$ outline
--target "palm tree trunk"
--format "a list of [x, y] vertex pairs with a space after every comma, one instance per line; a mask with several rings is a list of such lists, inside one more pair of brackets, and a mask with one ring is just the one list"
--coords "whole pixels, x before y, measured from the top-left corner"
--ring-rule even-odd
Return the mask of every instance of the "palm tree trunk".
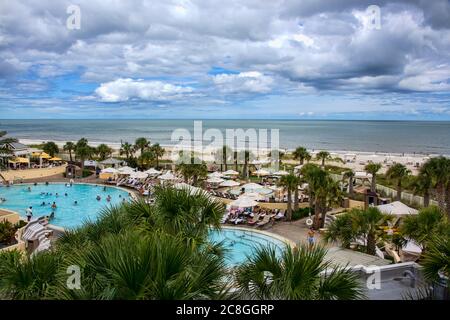
[[292, 217], [292, 196], [291, 191], [292, 190], [288, 189], [287, 200], [287, 220], [290, 221], [291, 221]]
[[69, 152], [70, 162], [73, 162], [72, 153], [70, 149]]
[[376, 192], [376, 178], [375, 174], [372, 174], [372, 179], [371, 188], [371, 192]]
[[445, 194], [444, 185], [443, 183], [439, 183], [436, 189], [437, 189], [437, 191], [438, 205], [442, 212], [446, 212], [445, 199]]
[[354, 193], [353, 186], [353, 179], [351, 176], [349, 179], [349, 193], [350, 197], [353, 197]]
[[298, 186], [296, 186], [294, 193], [294, 211], [297, 211], [299, 208], [299, 203], [298, 198], [299, 194], [298, 190]]
[[324, 167], [325, 165], [325, 160], [326, 159], [322, 158], [322, 162], [321, 166]]
[[446, 189], [445, 201], [446, 203], [446, 212], [449, 220], [450, 218], [450, 184]]
[[318, 230], [320, 227], [320, 216], [321, 210], [320, 205], [320, 201], [316, 201], [318, 200], [316, 198], [315, 204], [315, 208], [314, 225], [314, 229]]
[[430, 194], [428, 190], [427, 189], [424, 193], [424, 207], [428, 207], [430, 202]]
[[323, 228], [324, 226], [326, 216], [327, 208], [326, 204], [323, 204], [321, 207], [321, 216], [320, 227]]
[[399, 181], [397, 187], [397, 194], [396, 199], [397, 201], [401, 201], [402, 188], [401, 181]]
[[376, 241], [375, 236], [371, 233], [370, 232], [367, 236], [367, 253], [371, 255], [375, 255], [376, 253]]

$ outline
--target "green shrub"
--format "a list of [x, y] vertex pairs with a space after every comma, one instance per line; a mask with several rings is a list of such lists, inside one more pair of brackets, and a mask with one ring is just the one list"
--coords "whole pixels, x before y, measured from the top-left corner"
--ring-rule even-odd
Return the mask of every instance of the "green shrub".
[[82, 177], [84, 178], [89, 176], [93, 174], [93, 172], [87, 169], [84, 169], [82, 173]]
[[298, 220], [308, 216], [309, 214], [309, 207], [305, 207], [307, 208], [300, 208], [296, 211], [293, 212], [292, 216], [292, 220]]

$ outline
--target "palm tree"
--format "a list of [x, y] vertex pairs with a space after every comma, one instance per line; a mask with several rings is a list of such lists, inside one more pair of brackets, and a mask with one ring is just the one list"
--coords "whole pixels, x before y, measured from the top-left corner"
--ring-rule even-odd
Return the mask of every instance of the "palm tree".
[[111, 156], [113, 150], [108, 145], [104, 144], [99, 144], [96, 149], [96, 152], [99, 156], [100, 160], [104, 160], [108, 157]]
[[150, 141], [149, 141], [145, 138], [144, 137], [140, 137], [135, 140], [135, 148], [140, 151], [141, 156], [143, 154], [145, 149], [150, 145]]
[[371, 163], [370, 163], [365, 166], [365, 171], [371, 174], [372, 175], [371, 184], [371, 192], [376, 192], [376, 176], [377, 172], [381, 169], [381, 164]]
[[298, 177], [291, 173], [292, 174], [286, 175], [281, 177], [279, 181], [279, 185], [283, 187], [287, 192], [287, 219], [289, 222], [292, 218], [292, 191], [296, 191], [294, 190], [298, 188], [299, 181]]
[[133, 145], [127, 142], [123, 143], [121, 143], [121, 147], [119, 151], [120, 155], [125, 155], [127, 161], [131, 160], [130, 159], [133, 155], [134, 154], [134, 150]]
[[147, 149], [149, 150], [145, 150], [142, 154], [141, 153], [138, 159], [138, 164], [139, 164], [141, 168], [146, 169], [148, 168], [148, 164], [150, 164], [155, 158], [156, 160], [156, 155], [153, 150], [154, 149]]
[[67, 143], [63, 146], [63, 150], [67, 152], [69, 152], [70, 162], [74, 161], [73, 160], [72, 155], [72, 153], [75, 149], [75, 145], [74, 143], [69, 141], [70, 142], [65, 142]]
[[245, 151], [241, 151], [239, 155], [239, 158], [243, 160], [244, 164], [243, 167], [242, 176], [244, 179], [248, 179], [249, 175], [248, 168], [249, 170], [249, 162], [254, 156], [252, 152], [248, 150], [243, 150]]
[[411, 171], [404, 166], [403, 164], [397, 163], [396, 163], [388, 169], [386, 173], [386, 177], [389, 179], [396, 180], [397, 189], [397, 193], [396, 200], [400, 201], [401, 199], [402, 187], [402, 181], [410, 175]]
[[50, 142], [46, 142], [43, 146], [43, 151], [44, 151], [50, 155], [52, 157], [54, 157], [58, 152], [59, 154], [59, 148], [56, 144], [55, 142], [49, 141]]
[[352, 169], [348, 169], [350, 170], [345, 171], [343, 175], [344, 180], [345, 179], [348, 179], [348, 192], [350, 197], [353, 197], [354, 193], [353, 186], [353, 181], [355, 174], [353, 170]]
[[447, 278], [447, 291], [450, 286], [450, 237], [448, 232], [447, 234], [437, 235], [432, 235], [428, 243], [428, 247], [427, 251], [423, 255], [421, 260], [421, 264], [423, 267], [423, 271], [425, 278], [433, 283], [438, 283]]
[[92, 156], [94, 152], [94, 149], [88, 145], [81, 145], [76, 148], [75, 153], [76, 157], [80, 159], [81, 165], [81, 170], [84, 171], [84, 161]]
[[427, 244], [431, 237], [431, 236], [441, 234], [450, 233], [450, 225], [446, 221], [445, 215], [440, 211], [439, 207], [433, 206], [421, 209], [417, 215], [406, 216], [403, 220], [400, 226], [400, 234], [405, 238], [414, 240], [416, 243], [422, 247], [422, 253], [426, 252]]
[[159, 168], [159, 159], [163, 157], [165, 153], [165, 149], [158, 144], [160, 143], [155, 143], [157, 144], [152, 145], [151, 149], [155, 157], [156, 163], [156, 168]]
[[349, 212], [340, 216], [332, 222], [330, 224], [325, 235], [325, 240], [330, 241], [334, 241], [338, 240], [342, 243], [344, 247], [348, 247], [351, 242], [361, 241], [362, 240], [365, 245], [367, 254], [376, 255], [376, 243], [387, 235], [382, 227], [386, 225], [388, 221], [392, 219], [391, 217], [383, 214], [376, 208], [372, 207], [365, 210], [357, 209], [353, 209]]
[[324, 168], [325, 166], [325, 161], [331, 159], [331, 156], [329, 152], [325, 151], [321, 151], [317, 153], [316, 158], [316, 159], [321, 161], [321, 167]]
[[304, 160], [310, 159], [311, 157], [311, 156], [305, 147], [297, 147], [295, 151], [293, 153], [294, 159], [296, 159], [300, 161], [300, 165], [302, 165], [304, 164]]
[[432, 158], [427, 161], [423, 166], [431, 173], [433, 180], [433, 186], [436, 191], [438, 202], [440, 207], [442, 211], [446, 212], [450, 220], [450, 160], [442, 156], [440, 157]]
[[423, 195], [424, 207], [428, 207], [430, 202], [430, 193], [433, 186], [433, 178], [432, 173], [429, 167], [430, 166], [425, 165], [420, 168], [419, 173], [414, 179], [412, 183], [412, 187], [414, 194], [419, 194]]
[[[357, 275], [344, 267], [338, 267], [325, 260], [326, 250], [320, 247], [309, 248], [303, 245], [293, 250], [287, 247], [279, 256], [273, 247], [259, 247], [253, 256], [248, 258], [247, 262], [237, 268], [236, 275], [236, 285], [242, 299], [273, 300], [339, 300], [360, 299], [364, 298], [363, 291]], [[325, 270], [334, 268], [330, 273]]]

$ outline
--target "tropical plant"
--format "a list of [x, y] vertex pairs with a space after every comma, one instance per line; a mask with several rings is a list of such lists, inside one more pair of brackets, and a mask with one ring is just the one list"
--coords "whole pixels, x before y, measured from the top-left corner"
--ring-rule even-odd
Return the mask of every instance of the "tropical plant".
[[96, 154], [98, 154], [99, 158], [101, 161], [106, 159], [106, 158], [110, 157], [113, 151], [108, 145], [104, 144], [99, 144], [101, 145], [98, 145], [95, 151], [96, 151]]
[[325, 161], [329, 160], [333, 159], [332, 158], [329, 152], [325, 151], [321, 151], [316, 154], [316, 159], [322, 162], [321, 163], [322, 168], [324, 168], [325, 164]]
[[427, 251], [423, 255], [421, 260], [421, 264], [423, 267], [423, 272], [426, 279], [434, 283], [447, 279], [447, 291], [450, 286], [450, 234], [448, 233], [446, 234], [439, 234], [431, 236], [428, 243], [428, 247]]
[[70, 160], [72, 163], [73, 159], [72, 156], [72, 152], [75, 151], [75, 147], [76, 147], [74, 143], [69, 141], [68, 143], [67, 141], [63, 147], [63, 150], [69, 153]]
[[377, 172], [382, 168], [381, 164], [373, 163], [368, 163], [365, 167], [365, 171], [371, 174], [372, 175], [371, 184], [371, 192], [376, 192], [376, 176]]
[[137, 160], [137, 162], [140, 168], [145, 169], [147, 169], [151, 163], [155, 160], [156, 156], [153, 151], [152, 149], [147, 149], [141, 154], [140, 154]]
[[134, 154], [134, 149], [133, 145], [127, 142], [121, 142], [121, 147], [119, 151], [120, 155], [125, 155], [127, 162], [129, 162], [129, 161]]
[[397, 193], [396, 198], [399, 202], [401, 200], [402, 186], [402, 181], [406, 178], [411, 174], [411, 171], [404, 166], [403, 164], [397, 163], [396, 163], [388, 169], [386, 173], [386, 177], [389, 179], [395, 180], [396, 181]]
[[296, 189], [298, 189], [299, 179], [298, 177], [291, 173], [291, 174], [286, 175], [281, 177], [278, 183], [279, 185], [280, 186], [284, 188], [287, 192], [287, 219], [289, 222], [292, 218], [292, 192]]
[[348, 169], [350, 170], [345, 171], [343, 175], [344, 180], [345, 179], [348, 179], [348, 192], [351, 198], [354, 194], [353, 186], [355, 174], [353, 170], [352, 169]]
[[443, 212], [447, 212], [448, 217], [450, 218], [450, 160], [442, 156], [429, 159], [423, 166], [422, 169], [427, 171], [431, 174], [433, 182], [433, 187], [435, 190], [439, 206]]
[[302, 165], [304, 164], [304, 160], [310, 159], [311, 157], [309, 153], [306, 148], [302, 147], [297, 147], [293, 153], [294, 159], [300, 160], [299, 161], [301, 166]]
[[433, 178], [428, 166], [422, 166], [420, 169], [419, 174], [413, 178], [411, 186], [415, 195], [419, 194], [423, 196], [423, 203], [424, 207], [428, 207], [430, 203], [430, 199], [431, 193], [430, 195], [433, 185]]
[[95, 149], [88, 145], [81, 144], [75, 148], [75, 155], [79, 160], [80, 158], [81, 166], [81, 171], [84, 171], [84, 161], [90, 158], [94, 153]]
[[156, 162], [156, 168], [159, 168], [159, 159], [160, 159], [164, 156], [165, 152], [165, 149], [158, 144], [160, 143], [157, 143], [151, 146], [151, 151], [153, 152]]
[[59, 153], [59, 148], [56, 144], [55, 142], [51, 141], [44, 143], [43, 148], [42, 146], [43, 151], [50, 155], [52, 157]]
[[344, 267], [338, 267], [325, 260], [326, 250], [317, 246], [310, 248], [303, 245], [293, 250], [287, 247], [279, 256], [274, 247], [261, 247], [255, 250], [255, 254], [236, 270], [236, 285], [242, 299], [273, 300], [347, 300], [364, 298], [362, 287], [357, 274]]
[[4, 244], [8, 245], [14, 242], [15, 236], [16, 230], [17, 232], [17, 227], [9, 221], [7, 220], [3, 220], [5, 221], [0, 221], [0, 244]]
[[140, 150], [140, 151], [141, 156], [148, 147], [149, 147], [150, 143], [146, 138], [142, 137], [135, 139], [135, 150]]
[[381, 213], [376, 207], [372, 207], [365, 210], [358, 209], [354, 209], [338, 217], [328, 226], [325, 238], [328, 241], [334, 241], [338, 240], [342, 243], [344, 247], [348, 247], [351, 242], [357, 242], [366, 249], [366, 253], [373, 255], [376, 255], [376, 244], [387, 236], [384, 228], [393, 217]]
[[422, 247], [422, 254], [426, 251], [428, 242], [431, 238], [434, 235], [450, 233], [450, 226], [447, 222], [446, 216], [443, 213], [439, 208], [435, 206], [425, 208], [421, 209], [417, 215], [410, 215], [403, 218], [399, 230], [401, 235], [405, 238], [414, 240], [419, 245]]

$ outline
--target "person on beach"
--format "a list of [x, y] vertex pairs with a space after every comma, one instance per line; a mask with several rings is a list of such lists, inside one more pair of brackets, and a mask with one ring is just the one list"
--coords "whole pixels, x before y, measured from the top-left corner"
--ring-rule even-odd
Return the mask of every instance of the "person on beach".
[[33, 214], [32, 211], [32, 206], [30, 206], [30, 207], [26, 209], [26, 214], [28, 223], [31, 219]]
[[313, 229], [311, 227], [308, 232], [308, 237], [307, 235], [308, 241], [308, 243], [311, 248], [314, 245], [315, 241], [315, 233]]

